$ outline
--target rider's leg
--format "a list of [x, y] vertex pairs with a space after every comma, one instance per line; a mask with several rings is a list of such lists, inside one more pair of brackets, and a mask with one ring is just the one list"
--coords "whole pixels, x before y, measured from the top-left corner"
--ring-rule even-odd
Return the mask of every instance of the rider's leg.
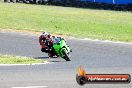
[[41, 49], [42, 52], [46, 52], [46, 49], [45, 48], [41, 48]]

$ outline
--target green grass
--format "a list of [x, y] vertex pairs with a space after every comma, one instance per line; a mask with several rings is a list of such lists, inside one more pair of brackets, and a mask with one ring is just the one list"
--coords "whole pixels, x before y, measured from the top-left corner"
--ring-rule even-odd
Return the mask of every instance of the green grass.
[[28, 30], [37, 32], [40, 31], [46, 31], [52, 33], [62, 34], [66, 35], [71, 36], [82, 38], [87, 38], [104, 40], [121, 41], [132, 42], [132, 13], [130, 12], [109, 11], [103, 10], [83, 9], [76, 8], [62, 7], [53, 6], [37, 5], [22, 4], [4, 3], [0, 3], [0, 28], [7, 29]]
[[10, 55], [0, 55], [0, 64], [27, 64], [38, 63], [42, 63], [43, 61], [44, 60], [30, 58], [28, 57], [12, 56]]

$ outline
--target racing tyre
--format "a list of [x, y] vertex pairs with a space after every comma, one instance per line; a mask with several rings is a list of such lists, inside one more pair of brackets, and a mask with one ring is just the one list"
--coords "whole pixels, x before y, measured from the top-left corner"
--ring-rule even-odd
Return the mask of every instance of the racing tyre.
[[67, 51], [63, 50], [63, 54], [65, 55], [64, 59], [67, 61], [72, 61], [69, 59], [69, 55], [65, 52]]

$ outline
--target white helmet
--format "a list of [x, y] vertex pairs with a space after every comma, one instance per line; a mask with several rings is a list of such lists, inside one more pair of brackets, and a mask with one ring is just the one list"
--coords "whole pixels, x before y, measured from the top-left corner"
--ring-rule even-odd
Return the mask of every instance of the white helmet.
[[46, 36], [50, 35], [46, 32], [43, 32], [42, 35], [46, 37]]

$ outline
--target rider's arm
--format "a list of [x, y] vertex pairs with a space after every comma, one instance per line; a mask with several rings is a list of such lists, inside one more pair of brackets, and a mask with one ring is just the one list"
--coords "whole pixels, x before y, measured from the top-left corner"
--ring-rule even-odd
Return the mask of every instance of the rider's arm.
[[39, 41], [40, 45], [43, 45], [45, 40], [46, 39], [42, 38], [42, 34], [39, 38]]
[[42, 45], [42, 35], [41, 37], [40, 35], [39, 40], [40, 45]]

